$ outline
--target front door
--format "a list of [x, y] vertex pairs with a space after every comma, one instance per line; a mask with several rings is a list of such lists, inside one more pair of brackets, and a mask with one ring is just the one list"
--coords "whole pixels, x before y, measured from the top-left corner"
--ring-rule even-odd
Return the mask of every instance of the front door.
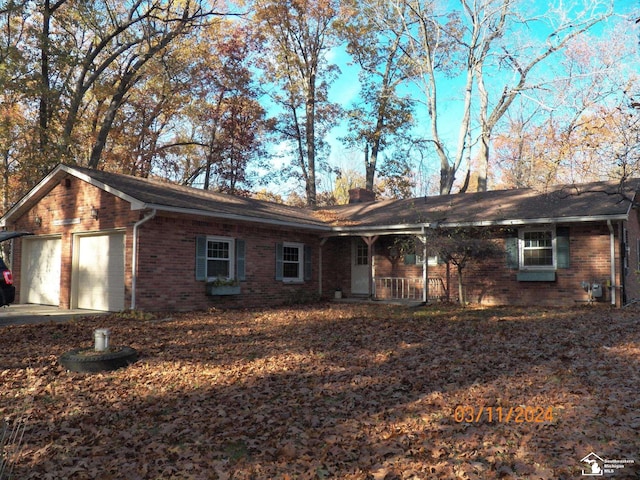
[[369, 277], [370, 271], [368, 261], [369, 260], [367, 243], [361, 238], [354, 238], [352, 242], [351, 269], [351, 295], [369, 295]]

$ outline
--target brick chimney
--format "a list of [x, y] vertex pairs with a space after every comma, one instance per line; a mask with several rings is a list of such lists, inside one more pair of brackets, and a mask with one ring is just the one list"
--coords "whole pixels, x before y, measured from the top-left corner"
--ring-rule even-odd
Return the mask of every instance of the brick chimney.
[[349, 195], [349, 204], [369, 202], [375, 202], [375, 192], [367, 190], [363, 188], [355, 188], [348, 191]]

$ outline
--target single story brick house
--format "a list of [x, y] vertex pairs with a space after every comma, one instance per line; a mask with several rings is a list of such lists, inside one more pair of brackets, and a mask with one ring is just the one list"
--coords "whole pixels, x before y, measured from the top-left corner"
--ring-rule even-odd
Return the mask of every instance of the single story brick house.
[[634, 199], [640, 180], [626, 181], [622, 190], [619, 184], [604, 182], [555, 188], [543, 194], [529, 188], [376, 202], [366, 190], [353, 190], [351, 204], [314, 210], [214, 193], [169, 183], [61, 164], [56, 167], [0, 219], [0, 228], [34, 233], [13, 241], [12, 258], [7, 259], [13, 270], [18, 302], [112, 311], [127, 309], [156, 310], [193, 310], [213, 308], [274, 305], [335, 297], [338, 290], [344, 297], [430, 301], [456, 298], [456, 271], [439, 259], [428, 255], [432, 232], [455, 228], [477, 228], [490, 230], [490, 239], [505, 250], [503, 255], [476, 261], [467, 266], [464, 276], [468, 302], [487, 304], [568, 305], [592, 301], [620, 306], [640, 298], [638, 276], [640, 226]]

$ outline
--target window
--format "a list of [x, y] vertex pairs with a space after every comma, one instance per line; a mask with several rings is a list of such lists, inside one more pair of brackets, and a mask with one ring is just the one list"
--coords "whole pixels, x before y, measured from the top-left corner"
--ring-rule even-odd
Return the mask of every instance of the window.
[[207, 279], [221, 278], [230, 279], [234, 278], [233, 239], [218, 237], [207, 237]]
[[[404, 261], [405, 265], [424, 265], [424, 256], [421, 254], [404, 254]], [[428, 256], [428, 266], [438, 266], [438, 256]]]
[[310, 246], [299, 243], [284, 242], [276, 244], [276, 280], [288, 283], [295, 283], [312, 280], [312, 258]]
[[546, 229], [526, 228], [507, 232], [505, 243], [506, 262], [508, 268], [518, 270], [517, 277], [519, 281], [554, 281], [556, 277], [556, 269], [570, 269], [571, 250], [570, 227], [564, 226], [556, 226]]
[[631, 246], [629, 242], [629, 236], [627, 228], [623, 228], [623, 262], [624, 274], [625, 276], [629, 275], [630, 271], [630, 266], [629, 259], [631, 252]]
[[301, 282], [303, 275], [303, 244], [283, 243], [282, 257], [283, 281], [288, 282]]
[[366, 243], [362, 239], [358, 239], [358, 240], [355, 246], [356, 249], [355, 254], [355, 265], [360, 266], [368, 265], [368, 247]]
[[522, 247], [522, 267], [526, 268], [547, 267], [554, 267], [553, 231], [549, 230], [537, 231], [528, 231], [524, 230], [522, 234], [521, 249]]
[[203, 281], [214, 281], [218, 279], [224, 279], [245, 281], [245, 241], [241, 239], [236, 239], [228, 237], [208, 236], [196, 236], [196, 280]]

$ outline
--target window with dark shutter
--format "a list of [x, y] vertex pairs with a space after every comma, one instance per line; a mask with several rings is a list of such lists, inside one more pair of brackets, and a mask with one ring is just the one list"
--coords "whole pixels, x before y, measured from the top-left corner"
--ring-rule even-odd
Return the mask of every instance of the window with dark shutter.
[[[244, 241], [226, 237], [196, 236], [196, 266], [195, 270], [196, 280], [201, 281], [213, 280], [217, 279], [232, 280], [236, 279], [237, 269], [240, 265], [242, 269], [242, 274], [244, 277]], [[241, 257], [237, 258], [240, 252]]]

